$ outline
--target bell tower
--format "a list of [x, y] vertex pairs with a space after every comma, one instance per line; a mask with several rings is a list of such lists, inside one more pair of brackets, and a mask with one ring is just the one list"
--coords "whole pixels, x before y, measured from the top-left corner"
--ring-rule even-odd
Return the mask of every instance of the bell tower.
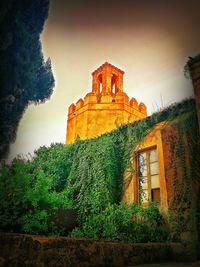
[[137, 100], [133, 97], [129, 102], [129, 98], [125, 92], [123, 92], [123, 79], [124, 71], [123, 71], [107, 62], [104, 63], [92, 73], [92, 90], [83, 99], [79, 99], [76, 104], [71, 104], [68, 110], [68, 121], [67, 128], [66, 143], [73, 143], [77, 138], [86, 139], [98, 136], [115, 128], [119, 125], [135, 121], [147, 117], [146, 105], [143, 103], [138, 104]]
[[92, 84], [93, 84], [92, 88], [92, 92], [98, 95], [115, 94], [123, 91], [123, 78], [124, 72], [121, 70], [110, 64], [106, 62], [100, 67], [92, 73], [93, 80]]

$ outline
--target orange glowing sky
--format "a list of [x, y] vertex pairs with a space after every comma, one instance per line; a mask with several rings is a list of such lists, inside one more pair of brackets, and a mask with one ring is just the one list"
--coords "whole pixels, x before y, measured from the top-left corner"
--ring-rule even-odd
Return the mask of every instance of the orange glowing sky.
[[148, 115], [162, 107], [194, 95], [190, 81], [184, 77], [183, 69], [188, 57], [200, 53], [200, 21], [199, 16], [200, 4], [199, 0], [166, 1], [162, 0], [103, 1], [77, 0], [72, 1], [52, 0], [50, 7], [49, 17], [47, 21], [41, 38], [45, 57], [51, 57], [54, 75], [56, 80], [56, 85], [51, 99], [44, 104], [35, 106], [31, 104], [26, 111], [20, 123], [15, 143], [11, 146], [10, 159], [19, 154], [26, 154], [43, 145], [49, 145], [53, 142], [65, 142], [65, 136], [67, 121], [67, 113], [68, 107], [72, 102], [76, 103], [78, 99], [85, 96], [91, 89], [91, 73], [106, 61], [125, 71], [124, 80], [124, 91], [131, 97], [135, 97], [138, 102], [142, 101], [147, 105]]

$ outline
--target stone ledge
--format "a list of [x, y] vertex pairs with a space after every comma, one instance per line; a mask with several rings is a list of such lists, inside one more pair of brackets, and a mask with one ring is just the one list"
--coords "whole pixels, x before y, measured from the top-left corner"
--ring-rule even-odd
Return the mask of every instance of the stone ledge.
[[30, 235], [9, 233], [0, 233], [0, 266], [52, 266], [56, 267], [59, 266], [74, 267], [117, 266], [127, 266], [145, 263], [160, 262], [172, 260], [181, 261], [187, 260], [184, 246], [179, 243], [130, 243], [107, 241], [99, 240], [101, 241], [96, 241], [89, 239], [76, 239], [65, 237], [51, 237]]

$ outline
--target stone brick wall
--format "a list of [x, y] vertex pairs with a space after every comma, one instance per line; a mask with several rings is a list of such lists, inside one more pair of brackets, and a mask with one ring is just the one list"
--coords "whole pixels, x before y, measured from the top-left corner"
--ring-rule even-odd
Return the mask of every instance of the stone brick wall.
[[148, 263], [155, 262], [159, 262], [171, 260], [189, 260], [185, 257], [184, 246], [178, 243], [150, 243], [136, 244], [119, 242], [103, 241], [97, 241], [85, 239], [74, 239], [66, 237], [50, 237], [26, 235], [22, 234], [0, 233], [0, 266], [39, 266], [41, 267], [46, 266], [50, 267], [51, 266], [55, 267], [60, 266], [73, 267], [118, 266], [122, 267], [125, 266], [133, 266], [136, 264], [148, 262]]
[[[92, 74], [93, 78], [92, 92], [89, 92], [84, 99], [80, 99], [75, 103], [77, 105], [71, 104], [68, 110], [68, 116], [66, 140], [66, 144], [73, 143], [78, 136], [82, 140], [99, 136], [114, 129], [119, 125], [145, 118], [147, 115], [146, 105], [143, 103], [138, 104], [136, 99], [132, 98], [129, 102], [129, 97], [123, 91], [123, 72], [114, 66], [106, 62]], [[116, 87], [112, 89], [114, 82]], [[100, 90], [100, 84], [102, 84], [102, 90]]]

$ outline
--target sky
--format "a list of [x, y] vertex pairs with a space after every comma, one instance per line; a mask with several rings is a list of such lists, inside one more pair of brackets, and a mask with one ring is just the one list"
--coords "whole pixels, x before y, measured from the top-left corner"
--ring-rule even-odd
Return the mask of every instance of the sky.
[[29, 153], [33, 154], [34, 150], [44, 145], [48, 146], [52, 143], [65, 143], [68, 107], [71, 103], [75, 103], [92, 90], [92, 78], [91, 73], [106, 61], [116, 66], [124, 71], [124, 90], [130, 98], [135, 97], [138, 101], [146, 103], [148, 115], [175, 102], [193, 96], [193, 89], [190, 79], [186, 79], [184, 75], [184, 68], [189, 56], [194, 56], [200, 52], [200, 21], [199, 16], [200, 0], [180, 0], [175, 1], [153, 0], [138, 0], [126, 1], [110, 0], [105, 1], [77, 0], [50, 0], [49, 16], [45, 24], [44, 30], [41, 36], [42, 47], [45, 58], [51, 58], [55, 82], [54, 91], [50, 99], [43, 104], [37, 105], [32, 104], [27, 108], [19, 125], [15, 142], [11, 146], [8, 162], [21, 153], [24, 157]]

